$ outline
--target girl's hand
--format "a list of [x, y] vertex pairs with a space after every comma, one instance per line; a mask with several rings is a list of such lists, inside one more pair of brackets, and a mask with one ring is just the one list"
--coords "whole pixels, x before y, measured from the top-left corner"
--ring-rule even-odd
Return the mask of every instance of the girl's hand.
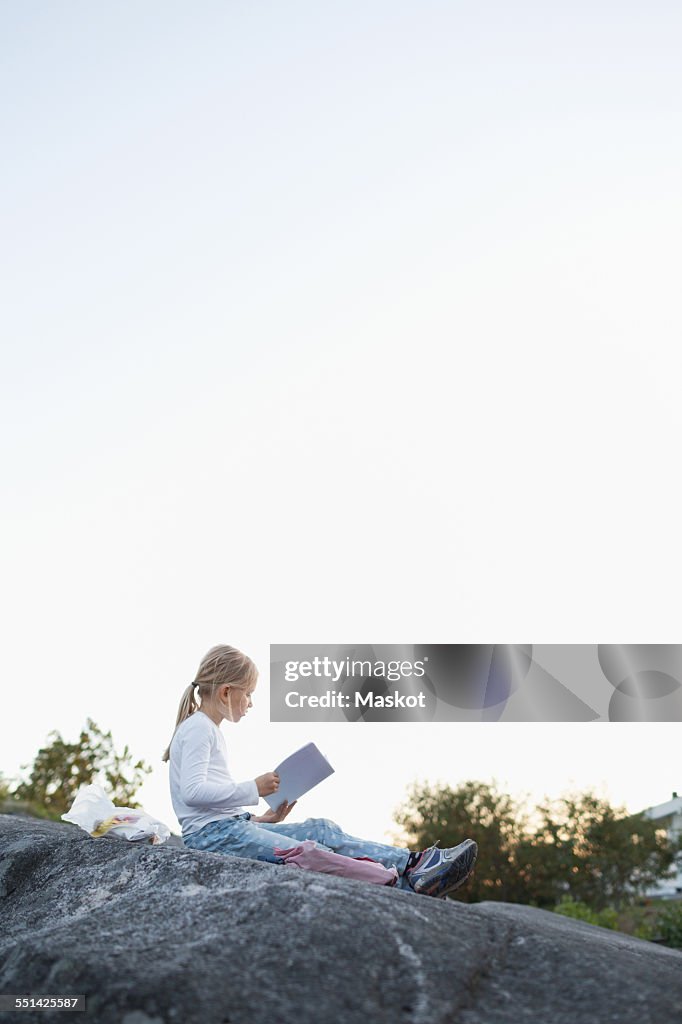
[[267, 796], [277, 791], [279, 787], [279, 775], [274, 772], [269, 772], [255, 778], [259, 796]]
[[257, 818], [252, 818], [253, 821], [268, 823], [276, 823], [281, 821], [286, 818], [296, 804], [297, 801], [293, 801], [290, 805], [285, 801], [275, 810], [270, 810], [263, 815]]

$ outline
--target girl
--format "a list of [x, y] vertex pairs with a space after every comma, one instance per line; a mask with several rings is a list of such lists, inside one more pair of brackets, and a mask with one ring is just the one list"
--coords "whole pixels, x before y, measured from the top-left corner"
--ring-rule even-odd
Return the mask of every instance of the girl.
[[[220, 727], [223, 719], [237, 724], [248, 712], [259, 673], [250, 658], [233, 647], [217, 644], [202, 658], [195, 680], [186, 689], [180, 703], [174, 734], [162, 760], [170, 762], [170, 788], [173, 807], [182, 828], [183, 843], [190, 848], [282, 864], [282, 851], [300, 847], [301, 841], [312, 840], [316, 848], [351, 858], [368, 858], [393, 869], [390, 883], [408, 891], [442, 897], [460, 887], [472, 873], [477, 853], [476, 843], [468, 839], [452, 849], [440, 849], [437, 845], [420, 852], [367, 841], [348, 835], [330, 819], [310, 818], [300, 823], [282, 824], [296, 804], [284, 801], [279, 807], [257, 817], [243, 808], [257, 805], [260, 798], [278, 792], [279, 776], [271, 770], [251, 780], [236, 782], [229, 770], [226, 742]], [[195, 690], [201, 701], [197, 704]]]

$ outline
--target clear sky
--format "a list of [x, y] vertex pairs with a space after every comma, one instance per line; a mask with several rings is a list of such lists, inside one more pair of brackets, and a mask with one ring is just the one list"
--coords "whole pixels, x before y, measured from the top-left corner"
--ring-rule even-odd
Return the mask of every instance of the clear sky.
[[180, 694], [213, 643], [232, 643], [254, 656], [262, 673], [254, 713], [236, 728], [224, 724], [237, 776], [261, 773], [308, 738], [328, 752], [338, 772], [299, 809], [336, 818], [352, 832], [380, 834], [411, 778], [457, 780], [495, 775], [513, 790], [550, 791], [591, 781], [636, 810], [682, 789], [677, 758], [680, 725], [488, 726], [270, 725], [267, 713], [267, 644], [277, 642], [674, 642], [679, 639], [680, 267], [682, 150], [682, 7], [671, 2], [300, 3], [24, 3], [0, 3], [2, 365], [0, 375], [3, 516], [0, 771], [13, 776], [55, 729], [74, 739], [88, 715], [155, 767], [140, 796], [147, 808], [174, 826], [160, 754], [170, 737]]

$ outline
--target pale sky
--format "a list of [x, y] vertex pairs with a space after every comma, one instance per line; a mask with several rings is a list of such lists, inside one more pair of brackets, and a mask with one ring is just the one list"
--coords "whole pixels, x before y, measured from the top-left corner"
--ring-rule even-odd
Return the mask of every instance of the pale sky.
[[0, 771], [13, 776], [55, 729], [74, 739], [88, 715], [155, 768], [139, 795], [146, 808], [176, 829], [160, 754], [170, 737], [180, 696], [209, 646], [230, 642], [248, 652], [262, 669], [255, 710], [240, 726], [223, 725], [238, 778], [259, 774], [310, 738], [329, 754], [338, 773], [301, 803], [300, 813], [331, 816], [350, 831], [379, 837], [412, 778], [450, 781], [496, 777], [513, 791], [537, 794], [593, 783], [634, 811], [679, 789], [680, 725], [275, 725], [268, 722], [268, 643], [679, 642], [680, 265], [682, 150], [682, 9], [674, 3], [302, 3], [0, 3], [2, 366], [2, 603]]

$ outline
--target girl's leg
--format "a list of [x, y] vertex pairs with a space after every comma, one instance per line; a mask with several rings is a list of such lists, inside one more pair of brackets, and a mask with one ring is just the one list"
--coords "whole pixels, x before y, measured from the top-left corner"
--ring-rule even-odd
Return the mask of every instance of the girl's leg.
[[245, 814], [236, 819], [229, 818], [210, 823], [183, 841], [188, 848], [277, 863], [281, 860], [274, 852], [274, 848], [291, 849], [306, 839], [312, 839], [322, 848], [351, 857], [369, 857], [389, 867], [395, 866], [399, 874], [397, 887], [409, 892], [415, 892], [403, 874], [410, 854], [408, 850], [370, 842], [346, 834], [334, 822], [327, 819], [308, 819], [299, 823], [253, 823], [249, 821], [249, 814]]
[[247, 813], [237, 818], [228, 818], [210, 823], [186, 838], [183, 843], [192, 849], [278, 863], [279, 859], [274, 853], [274, 848], [290, 849], [299, 845], [300, 840], [278, 831], [280, 826], [249, 822]]
[[[318, 844], [339, 854], [350, 857], [368, 857], [381, 863], [388, 867], [395, 866], [401, 877], [407, 864], [410, 851], [404, 848], [399, 848], [362, 839], [346, 834], [334, 821], [322, 818], [309, 818], [302, 822], [290, 824], [285, 822], [275, 823], [258, 823], [255, 827], [262, 831], [271, 831], [280, 838], [284, 836], [300, 841], [307, 839], [315, 840]], [[275, 846], [292, 846], [291, 842], [284, 844], [276, 841]]]

